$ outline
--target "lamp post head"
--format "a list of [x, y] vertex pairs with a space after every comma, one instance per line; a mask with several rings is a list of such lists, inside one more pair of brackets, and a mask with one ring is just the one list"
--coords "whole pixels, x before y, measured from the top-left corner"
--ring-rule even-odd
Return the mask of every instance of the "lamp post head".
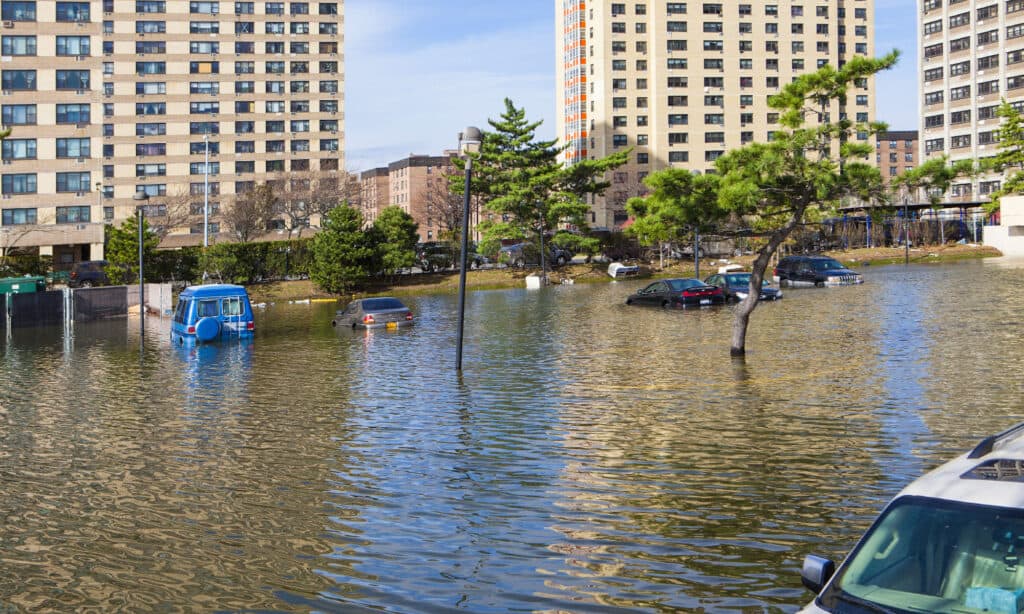
[[459, 150], [462, 155], [479, 152], [482, 141], [482, 132], [476, 127], [470, 126], [465, 128], [463, 132], [459, 133]]

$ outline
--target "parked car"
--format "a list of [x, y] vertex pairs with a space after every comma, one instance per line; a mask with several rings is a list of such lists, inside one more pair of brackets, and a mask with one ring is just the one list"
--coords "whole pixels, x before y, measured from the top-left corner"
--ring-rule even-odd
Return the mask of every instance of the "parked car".
[[[460, 265], [460, 246], [442, 243], [422, 244], [417, 250], [417, 263], [424, 272], [431, 272], [435, 270], [443, 270]], [[469, 269], [476, 269], [489, 262], [486, 257], [474, 252], [471, 245], [467, 258]]]
[[788, 256], [781, 259], [774, 270], [774, 280], [781, 285], [800, 286], [833, 286], [859, 284], [864, 282], [861, 274], [851, 270], [834, 258], [823, 256]]
[[915, 480], [890, 501], [836, 572], [833, 561], [810, 554], [805, 558], [801, 574], [803, 585], [818, 594], [802, 613], [876, 612], [1019, 613], [1024, 605], [1024, 563], [1019, 556], [1024, 543], [1024, 422], [1006, 431], [985, 438], [970, 451]]
[[719, 305], [725, 303], [725, 295], [720, 288], [708, 285], [698, 279], [692, 278], [680, 278], [678, 279], [664, 279], [653, 282], [637, 292], [629, 296], [626, 300], [626, 305], [648, 305], [675, 308], [698, 306]]
[[[751, 273], [747, 272], [731, 272], [722, 274], [715, 274], [705, 279], [706, 284], [721, 288], [726, 297], [726, 301], [738, 302], [747, 298], [749, 292]], [[781, 290], [771, 287], [767, 280], [763, 280], [759, 300], [777, 300], [783, 297]]]
[[[498, 254], [498, 261], [514, 267], [540, 266], [540, 251], [534, 242], [522, 242], [501, 247]], [[545, 247], [548, 251], [547, 253], [546, 262], [553, 266], [563, 266], [572, 260], [573, 256], [571, 252], [552, 243], [545, 243]]]
[[107, 260], [94, 260], [90, 261], [82, 261], [74, 264], [68, 276], [68, 286], [72, 288], [100, 286], [110, 284], [109, 279], [105, 269], [109, 264]]
[[391, 297], [378, 297], [354, 300], [343, 309], [337, 311], [335, 317], [332, 321], [332, 326], [339, 328], [381, 328], [392, 329], [412, 325], [414, 320], [413, 312], [403, 303], [399, 299]]

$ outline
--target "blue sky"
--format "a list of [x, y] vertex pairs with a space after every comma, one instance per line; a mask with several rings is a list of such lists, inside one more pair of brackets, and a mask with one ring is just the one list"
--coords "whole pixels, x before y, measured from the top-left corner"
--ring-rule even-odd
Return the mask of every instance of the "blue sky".
[[[526, 110], [528, 119], [544, 122], [537, 132], [540, 138], [554, 138], [555, 126], [554, 2], [548, 0], [398, 0], [347, 0], [345, 4], [345, 101], [346, 167], [356, 173], [414, 154], [438, 154], [457, 145], [457, 135], [466, 124], [487, 128], [487, 119], [500, 116], [506, 96]], [[917, 129], [916, 10], [912, 0], [876, 0], [876, 50], [879, 55], [895, 47], [903, 52], [899, 66], [878, 78], [878, 119], [889, 123], [891, 129]]]

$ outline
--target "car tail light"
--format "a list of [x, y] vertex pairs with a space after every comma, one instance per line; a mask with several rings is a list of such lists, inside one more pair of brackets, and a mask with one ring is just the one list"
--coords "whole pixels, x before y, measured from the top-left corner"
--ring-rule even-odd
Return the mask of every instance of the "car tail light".
[[254, 321], [247, 321], [246, 324], [246, 330], [249, 331], [254, 331]]
[[715, 287], [711, 292], [711, 295], [720, 295], [722, 294], [722, 290], [719, 288]]
[[773, 274], [774, 276], [778, 276], [779, 274], [779, 270], [776, 266], [774, 269], [773, 267]]
[[69, 276], [70, 279], [76, 279], [78, 276], [78, 272], [76, 271], [72, 271]]
[[412, 321], [413, 319], [413, 313], [410, 311], [405, 314], [405, 319], [408, 321]]
[[363, 318], [362, 322], [365, 324], [373, 324], [375, 321], [374, 316], [370, 314], [366, 314]]
[[187, 333], [190, 334], [195, 334], [195, 326], [189, 326], [187, 329]]

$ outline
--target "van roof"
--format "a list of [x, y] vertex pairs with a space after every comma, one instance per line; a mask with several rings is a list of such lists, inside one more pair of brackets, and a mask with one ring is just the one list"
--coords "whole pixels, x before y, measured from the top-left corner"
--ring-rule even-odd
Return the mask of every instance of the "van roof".
[[181, 298], [205, 298], [227, 296], [238, 296], [242, 295], [247, 296], [246, 289], [242, 286], [230, 284], [203, 284], [205, 285], [192, 286], [185, 288], [180, 295]]
[[919, 478], [902, 490], [901, 495], [914, 495], [1001, 507], [1024, 508], [1024, 422], [1006, 431], [986, 438], [972, 450], [946, 463]]

